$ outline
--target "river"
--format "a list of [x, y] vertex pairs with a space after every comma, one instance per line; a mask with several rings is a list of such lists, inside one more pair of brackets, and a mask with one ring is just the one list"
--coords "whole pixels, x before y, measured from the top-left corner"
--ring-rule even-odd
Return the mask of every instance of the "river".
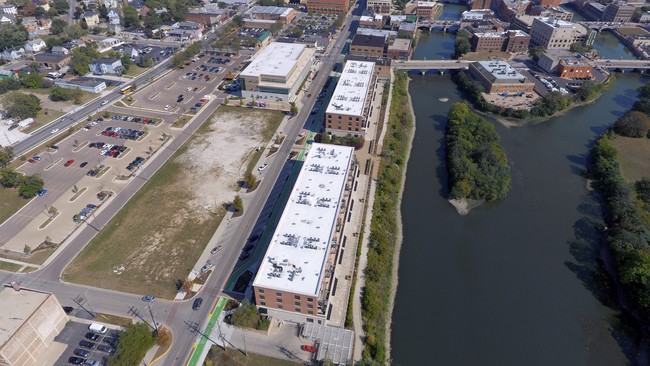
[[[393, 315], [391, 353], [395, 365], [585, 365], [626, 365], [634, 352], [633, 341], [619, 330], [617, 313], [603, 304], [609, 298], [602, 290], [603, 280], [595, 259], [599, 247], [600, 206], [587, 189], [581, 176], [589, 144], [633, 104], [637, 88], [648, 80], [636, 74], [622, 74], [613, 88], [594, 104], [576, 108], [564, 115], [536, 125], [511, 129], [494, 122], [512, 166], [512, 190], [505, 200], [475, 209], [468, 216], [460, 216], [446, 200], [447, 184], [443, 138], [447, 112], [451, 104], [462, 99], [448, 76], [413, 74], [410, 87], [417, 127], [408, 167], [402, 206], [404, 238], [400, 259], [399, 282]], [[454, 38], [433, 32], [429, 37], [420, 39], [420, 46]], [[441, 47], [434, 50], [418, 46], [419, 58], [450, 51]], [[451, 98], [447, 104], [437, 100], [442, 97]]]

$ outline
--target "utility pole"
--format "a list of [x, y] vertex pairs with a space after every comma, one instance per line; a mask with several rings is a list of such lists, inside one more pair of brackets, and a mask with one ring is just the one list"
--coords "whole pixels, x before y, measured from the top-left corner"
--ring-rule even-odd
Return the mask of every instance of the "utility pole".
[[242, 337], [243, 338], [244, 346], [244, 355], [245, 353], [246, 357], [248, 357], [246, 343], [246, 338], [245, 336], [246, 332], [244, 328], [243, 330]]
[[84, 306], [87, 302], [87, 300], [84, 295], [80, 294], [75, 298], [72, 299], [76, 304], [94, 318], [96, 317], [96, 314], [94, 313], [89, 309]]
[[149, 311], [151, 316], [154, 329], [155, 332], [156, 330], [156, 333], [158, 329], [158, 325], [155, 321], [154, 315], [151, 308], [151, 303], [149, 303], [149, 305], [147, 307]]

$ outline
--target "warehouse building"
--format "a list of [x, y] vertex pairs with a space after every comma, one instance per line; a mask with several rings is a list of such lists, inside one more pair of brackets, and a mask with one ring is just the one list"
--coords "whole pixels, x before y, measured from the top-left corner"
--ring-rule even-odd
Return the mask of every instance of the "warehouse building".
[[5, 287], [0, 289], [0, 304], [2, 304], [2, 311], [0, 311], [0, 365], [11, 366], [22, 366], [41, 365], [46, 363], [43, 358], [46, 351], [55, 338], [66, 325], [68, 318], [57, 299], [53, 294], [21, 288], [17, 283], [12, 287]]
[[253, 98], [259, 100], [268, 100], [286, 102], [294, 101], [301, 85], [313, 65], [315, 50], [304, 44], [295, 44], [276, 42], [272, 42], [259, 52], [248, 66], [240, 74], [242, 93], [243, 98]]
[[367, 118], [374, 90], [376, 79], [374, 72], [374, 63], [370, 62], [356, 61], [347, 61], [333, 93], [325, 113], [326, 119], [326, 132], [331, 135], [342, 136], [364, 137], [367, 126]]
[[301, 323], [326, 324], [334, 306], [328, 301], [335, 282], [332, 275], [337, 264], [336, 259], [341, 249], [340, 243], [341, 217], [345, 217], [346, 201], [349, 197], [349, 181], [353, 179], [349, 172], [353, 163], [353, 147], [313, 143], [309, 151], [289, 197], [253, 283], [256, 305], [270, 316], [279, 320]]
[[535, 84], [529, 80], [515, 69], [508, 63], [501, 61], [481, 61], [470, 64], [468, 71], [472, 78], [480, 83], [484, 88], [486, 94], [497, 93], [501, 94], [506, 93], [519, 93], [532, 92]]

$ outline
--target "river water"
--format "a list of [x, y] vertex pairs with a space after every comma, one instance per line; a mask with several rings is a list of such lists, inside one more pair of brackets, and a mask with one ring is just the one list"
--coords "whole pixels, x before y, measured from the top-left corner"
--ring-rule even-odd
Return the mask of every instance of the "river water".
[[[537, 125], [509, 129], [494, 122], [512, 166], [512, 189], [505, 200], [475, 209], [468, 216], [460, 216], [446, 200], [447, 184], [443, 137], [448, 107], [461, 97], [448, 76], [413, 74], [410, 89], [416, 116], [416, 131], [408, 167], [402, 206], [404, 237], [400, 260], [399, 283], [393, 316], [391, 353], [395, 365], [584, 365], [597, 366], [628, 364], [630, 355], [634, 354], [633, 341], [617, 328], [618, 313], [602, 304], [609, 297], [601, 291], [603, 280], [595, 260], [600, 238], [596, 229], [600, 223], [600, 207], [586, 188], [580, 173], [585, 167], [585, 157], [590, 143], [633, 104], [637, 87], [648, 81], [637, 74], [619, 74], [616, 85], [594, 104], [573, 109], [566, 114]], [[452, 38], [436, 32], [422, 39], [416, 58], [434, 57], [450, 50], [442, 47], [432, 50], [427, 45], [443, 43]], [[448, 103], [439, 102], [440, 97], [450, 98]]]

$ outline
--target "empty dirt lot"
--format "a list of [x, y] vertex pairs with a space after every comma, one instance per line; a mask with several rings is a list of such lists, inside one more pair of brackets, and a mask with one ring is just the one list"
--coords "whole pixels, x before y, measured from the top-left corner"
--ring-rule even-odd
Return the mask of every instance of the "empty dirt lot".
[[[80, 254], [64, 273], [64, 280], [100, 287], [143, 294], [149, 294], [172, 299], [176, 292], [175, 282], [187, 276], [220, 222], [225, 212], [223, 205], [232, 200], [236, 193], [236, 183], [242, 176], [252, 152], [272, 136], [282, 118], [282, 113], [278, 112], [232, 107], [220, 107], [213, 118], [202, 126], [188, 144], [180, 149], [170, 161], [166, 163]], [[173, 147], [173, 140], [167, 144]]]

